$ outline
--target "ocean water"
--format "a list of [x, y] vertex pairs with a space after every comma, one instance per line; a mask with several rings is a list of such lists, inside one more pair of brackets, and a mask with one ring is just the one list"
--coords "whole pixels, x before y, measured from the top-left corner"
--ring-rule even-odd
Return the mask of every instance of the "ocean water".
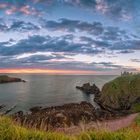
[[90, 95], [83, 93], [75, 88], [78, 84], [78, 86], [83, 86], [81, 85], [89, 81], [92, 85], [94, 83], [100, 88], [107, 82], [115, 78], [117, 76], [105, 75], [57, 75], [37, 74], [7, 74], [10, 76], [21, 78], [27, 81], [26, 83], [14, 83], [0, 84], [0, 104], [4, 104], [8, 108], [12, 107], [12, 106], [16, 105], [15, 111], [21, 110], [25, 110], [25, 111], [32, 107], [37, 106], [49, 106], [62, 105], [66, 103], [78, 103], [82, 101], [87, 101], [93, 104], [94, 105], [93, 99], [95, 95]]

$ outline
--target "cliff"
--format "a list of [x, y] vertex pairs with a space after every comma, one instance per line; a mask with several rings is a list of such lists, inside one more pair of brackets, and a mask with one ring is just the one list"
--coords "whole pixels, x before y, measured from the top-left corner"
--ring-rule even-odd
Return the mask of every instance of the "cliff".
[[140, 110], [140, 74], [136, 74], [132, 75], [123, 75], [105, 84], [102, 89], [100, 99], [99, 97], [98, 101], [103, 107], [112, 109], [113, 110], [123, 111], [126, 110], [132, 112], [139, 112]]

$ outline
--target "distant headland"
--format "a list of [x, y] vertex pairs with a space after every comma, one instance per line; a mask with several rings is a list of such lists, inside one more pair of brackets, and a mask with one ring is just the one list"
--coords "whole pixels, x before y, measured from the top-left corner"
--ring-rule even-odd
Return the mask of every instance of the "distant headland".
[[8, 83], [15, 82], [26, 82], [26, 81], [19, 78], [14, 77], [10, 77], [6, 75], [0, 75], [0, 84]]

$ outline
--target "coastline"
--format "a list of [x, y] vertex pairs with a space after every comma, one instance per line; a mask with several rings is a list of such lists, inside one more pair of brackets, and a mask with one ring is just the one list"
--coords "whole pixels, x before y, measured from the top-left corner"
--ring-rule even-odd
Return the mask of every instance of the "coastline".
[[[84, 101], [80, 103], [73, 103], [65, 104], [61, 106], [57, 106], [45, 107], [37, 106], [32, 108], [28, 111], [27, 112], [19, 111], [10, 115], [9, 115], [12, 119], [15, 122], [27, 127], [32, 128], [39, 129], [47, 131], [54, 130], [58, 130], [64, 128], [70, 128], [74, 126], [78, 128], [80, 124], [86, 124], [88, 128], [91, 124], [92, 127], [93, 122], [99, 122], [102, 124], [108, 121], [112, 121], [114, 122], [117, 118], [120, 119], [123, 117], [127, 117], [127, 115], [131, 116], [133, 112], [129, 112], [128, 108], [114, 109], [110, 106], [106, 106], [100, 100], [101, 95], [102, 95], [100, 90], [99, 89], [95, 84], [91, 85], [88, 82], [81, 87], [77, 87], [86, 94], [94, 94], [95, 97], [94, 100], [99, 106], [99, 108], [94, 107], [91, 103]], [[14, 108], [11, 108], [4, 113], [5, 115], [9, 113]], [[3, 107], [5, 106], [1, 106], [1, 110]], [[97, 128], [96, 125], [95, 128]]]

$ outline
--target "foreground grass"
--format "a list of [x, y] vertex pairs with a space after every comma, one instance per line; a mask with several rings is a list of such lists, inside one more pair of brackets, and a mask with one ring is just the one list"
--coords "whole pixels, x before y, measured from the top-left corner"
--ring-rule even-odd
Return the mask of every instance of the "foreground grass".
[[42, 131], [26, 129], [26, 128], [16, 125], [12, 122], [10, 118], [6, 117], [2, 117], [1, 115], [0, 120], [0, 140], [62, 140], [60, 139], [64, 140], [68, 140], [68, 137], [63, 134], [59, 133], [43, 132]]
[[0, 140], [140, 140], [140, 114], [135, 120], [134, 124], [128, 128], [127, 128], [114, 132], [109, 131], [105, 130], [95, 131], [96, 130], [86, 132], [73, 136], [69, 136], [62, 133], [52, 132], [46, 132], [34, 130], [29, 129], [16, 125], [12, 122], [10, 118], [0, 116]]

